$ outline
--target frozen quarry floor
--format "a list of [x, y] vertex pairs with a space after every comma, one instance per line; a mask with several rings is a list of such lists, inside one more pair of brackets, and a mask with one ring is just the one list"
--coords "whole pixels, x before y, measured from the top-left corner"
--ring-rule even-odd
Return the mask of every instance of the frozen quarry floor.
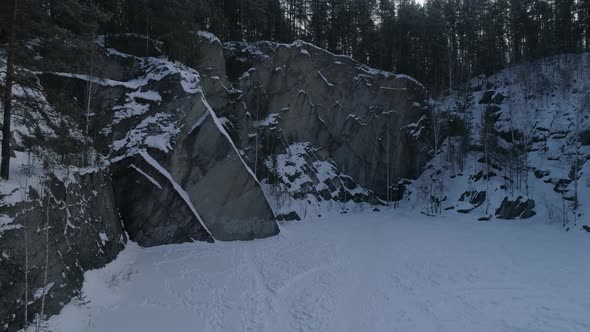
[[569, 233], [554, 225], [517, 221], [475, 222], [473, 216], [429, 218], [412, 212], [388, 211], [336, 216], [284, 225], [279, 236], [258, 241], [207, 244], [197, 243], [149, 248], [141, 248], [131, 243], [118, 259], [103, 269], [86, 273], [83, 299], [75, 300], [49, 322], [51, 330], [63, 332], [240, 331], [572, 331], [590, 331], [590, 234]]

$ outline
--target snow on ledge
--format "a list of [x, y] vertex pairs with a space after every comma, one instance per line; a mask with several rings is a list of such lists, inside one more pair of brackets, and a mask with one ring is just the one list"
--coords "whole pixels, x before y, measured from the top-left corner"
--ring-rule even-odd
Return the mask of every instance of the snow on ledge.
[[223, 125], [211, 107], [206, 100], [203, 94], [201, 92], [201, 99], [206, 107], [219, 131], [224, 135], [232, 147], [239, 158], [243, 165], [250, 174], [255, 181], [260, 185], [260, 183], [256, 176], [250, 168], [243, 159], [240, 152], [235, 145], [233, 141], [223, 126]]
[[197, 32], [197, 35], [202, 38], [209, 41], [211, 44], [216, 43], [222, 44], [218, 37], [213, 34], [213, 33], [206, 31], [201, 30]]
[[139, 173], [141, 174], [153, 184], [161, 190], [162, 188], [160, 184], [152, 177], [150, 176], [138, 167], [133, 164], [132, 163], [129, 167], [134, 169]]
[[327, 79], [318, 69], [317, 71], [318, 73], [325, 83], [330, 87], [334, 87], [334, 84], [333, 84], [327, 80]]

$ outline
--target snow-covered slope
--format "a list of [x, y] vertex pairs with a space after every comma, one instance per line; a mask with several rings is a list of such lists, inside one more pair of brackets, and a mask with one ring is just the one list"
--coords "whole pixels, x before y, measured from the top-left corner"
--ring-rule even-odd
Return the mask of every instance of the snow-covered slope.
[[205, 244], [197, 243], [146, 248], [130, 245], [117, 260], [103, 269], [87, 273], [82, 296], [49, 322], [50, 329], [61, 332], [196, 331], [206, 332], [219, 331], [402, 331], [407, 332], [454, 331], [533, 331], [540, 332], [590, 330], [590, 292], [587, 286], [590, 275], [590, 266], [585, 263], [590, 247], [587, 235], [561, 232], [553, 225], [534, 225], [509, 222], [473, 223], [471, 217], [433, 218], [410, 212], [388, 210], [378, 213], [365, 213], [287, 224], [276, 237], [250, 242]]
[[[410, 200], [412, 204], [430, 213], [432, 204], [429, 198], [435, 196], [442, 200], [441, 210], [447, 214], [453, 211], [469, 212], [476, 217], [533, 218], [540, 221], [558, 223], [578, 229], [590, 223], [590, 132], [590, 53], [547, 58], [533, 63], [516, 66], [489, 77], [477, 77], [469, 82], [467, 94], [462, 91], [456, 92], [437, 101], [435, 107], [451, 124], [439, 155], [431, 162], [420, 179], [413, 184]], [[465, 120], [470, 134], [466, 144], [462, 144], [465, 136], [458, 127], [461, 120]], [[577, 212], [573, 212], [577, 192], [579, 204]], [[486, 143], [488, 148], [488, 163], [486, 163]], [[489, 169], [490, 174], [488, 182], [485, 175]]]

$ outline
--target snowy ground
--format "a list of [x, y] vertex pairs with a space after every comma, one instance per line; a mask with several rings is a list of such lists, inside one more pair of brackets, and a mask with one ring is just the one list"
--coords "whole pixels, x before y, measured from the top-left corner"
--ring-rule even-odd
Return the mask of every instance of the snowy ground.
[[394, 210], [382, 212], [347, 215], [286, 224], [279, 236], [258, 241], [207, 244], [201, 243], [145, 248], [130, 244], [117, 260], [101, 270], [86, 273], [84, 300], [68, 305], [61, 314], [50, 320], [51, 330], [60, 332], [111, 331], [376, 331], [590, 331], [590, 234], [565, 232], [557, 226], [520, 221], [475, 222], [467, 216], [457, 216], [464, 219], [432, 218]]

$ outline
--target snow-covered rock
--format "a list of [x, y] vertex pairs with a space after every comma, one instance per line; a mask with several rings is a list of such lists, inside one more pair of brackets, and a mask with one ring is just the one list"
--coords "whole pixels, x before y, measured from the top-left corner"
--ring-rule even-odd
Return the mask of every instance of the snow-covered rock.
[[[13, 205], [2, 202], [2, 220], [9, 222], [0, 226], [0, 293], [0, 327], [5, 331], [15, 331], [20, 327], [24, 319], [25, 309], [24, 296], [28, 288], [27, 304], [30, 320], [39, 312], [45, 296], [45, 315], [58, 314], [64, 303], [68, 303], [72, 297], [79, 296], [85, 271], [102, 267], [113, 260], [126, 244], [126, 236], [117, 210], [109, 177], [103, 171], [93, 170], [84, 173], [76, 172], [63, 179], [53, 176], [41, 188], [29, 187], [28, 197]], [[28, 284], [24, 276], [25, 270], [28, 275]], [[42, 290], [35, 295], [34, 289]], [[47, 278], [44, 277], [47, 265]], [[45, 287], [50, 284], [54, 287]]]
[[[262, 192], [260, 185], [227, 132], [223, 122], [209, 104], [203, 92], [203, 81], [199, 72], [185, 65], [162, 58], [142, 58], [107, 49], [111, 61], [126, 66], [132, 61], [132, 66], [141, 68], [138, 74], [121, 81], [101, 79], [58, 73], [43, 73], [42, 76], [51, 76], [51, 87], [78, 86], [70, 91], [86, 91], [82, 88], [94, 80], [96, 92], [92, 106], [91, 136], [95, 138], [97, 149], [105, 155], [111, 165], [117, 202], [131, 239], [147, 246], [196, 240], [243, 240], [276, 235], [278, 231], [274, 215]], [[72, 102], [84, 100], [84, 96], [72, 93]], [[149, 156], [151, 164], [143, 156]]]
[[[510, 219], [517, 218], [562, 224], [568, 229], [582, 229], [590, 215], [590, 143], [587, 139], [590, 128], [590, 79], [584, 74], [590, 71], [590, 53], [575, 55], [562, 55], [512, 67], [489, 77], [476, 77], [467, 83], [467, 93], [453, 92], [433, 104], [448, 120], [449, 128], [439, 154], [429, 164], [425, 172], [412, 186], [412, 195], [408, 199], [427, 212], [437, 196], [443, 211], [469, 212], [488, 220], [491, 216]], [[488, 193], [481, 204], [469, 204], [466, 193]], [[485, 139], [486, 135], [490, 146], [486, 164]], [[574, 202], [577, 195], [580, 206], [575, 209]], [[490, 124], [485, 136], [485, 120]], [[464, 121], [467, 126], [457, 125]]]
[[[46, 93], [33, 73], [23, 68], [18, 68], [18, 84], [14, 86], [12, 133], [12, 148], [14, 152], [10, 167], [10, 179], [0, 181], [0, 330], [5, 331], [15, 331], [22, 327], [27, 310], [29, 319], [34, 319], [45, 300], [44, 314], [51, 315], [58, 313], [63, 305], [73, 297], [80, 295], [84, 272], [90, 269], [99, 268], [112, 261], [124, 247], [127, 240], [116, 206], [110, 177], [84, 133], [76, 125], [75, 114], [66, 112], [64, 105], [56, 105], [46, 98]], [[85, 160], [94, 162], [97, 167], [79, 167]], [[0, 73], [0, 81], [5, 79]]]

